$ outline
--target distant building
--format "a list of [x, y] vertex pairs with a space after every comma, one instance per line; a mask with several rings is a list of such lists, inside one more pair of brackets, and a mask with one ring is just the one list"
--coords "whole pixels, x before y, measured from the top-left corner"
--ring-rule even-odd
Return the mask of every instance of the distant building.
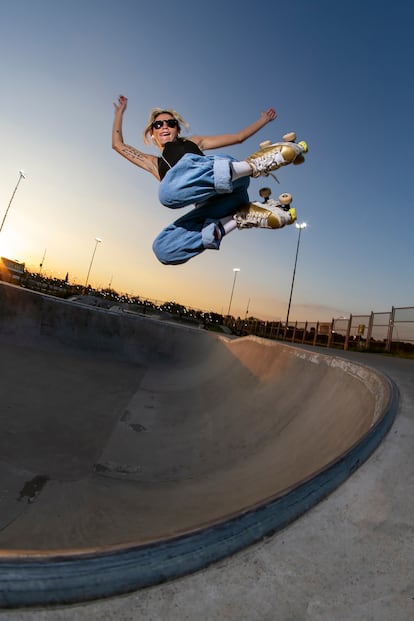
[[322, 335], [328, 335], [330, 331], [331, 325], [330, 323], [326, 322], [320, 322], [318, 328], [318, 333]]
[[15, 284], [20, 284], [24, 276], [25, 272], [25, 263], [3, 257], [0, 257], [0, 280], [1, 280]]

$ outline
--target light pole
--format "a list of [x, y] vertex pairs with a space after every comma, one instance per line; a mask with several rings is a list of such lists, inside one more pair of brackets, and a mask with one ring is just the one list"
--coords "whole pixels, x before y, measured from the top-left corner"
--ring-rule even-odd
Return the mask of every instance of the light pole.
[[246, 321], [248, 316], [250, 303], [250, 298], [249, 297], [246, 310], [245, 315], [245, 319]]
[[11, 205], [16, 192], [21, 181], [21, 180], [26, 178], [24, 173], [21, 169], [19, 172], [19, 176], [18, 180], [11, 197], [7, 208], [0, 226], [0, 234], [2, 230]]
[[86, 279], [85, 286], [85, 290], [87, 287], [91, 270], [95, 255], [98, 244], [102, 242], [103, 240], [100, 238], [96, 237], [95, 240], [95, 244], [90, 263]]
[[46, 254], [46, 250], [48, 249], [45, 249], [41, 262], [39, 265], [39, 275], [41, 274], [45, 258]]
[[299, 250], [300, 245], [301, 233], [303, 229], [307, 226], [306, 222], [298, 223], [298, 221], [295, 225], [298, 230], [298, 238], [297, 243], [295, 260], [291, 286], [288, 306], [285, 327], [285, 334], [287, 332], [291, 303], [292, 297], [295, 278], [296, 269]]
[[237, 275], [240, 271], [240, 268], [233, 268], [234, 275], [231, 293], [228, 309], [227, 315], [229, 316], [231, 307], [234, 290], [236, 281]]

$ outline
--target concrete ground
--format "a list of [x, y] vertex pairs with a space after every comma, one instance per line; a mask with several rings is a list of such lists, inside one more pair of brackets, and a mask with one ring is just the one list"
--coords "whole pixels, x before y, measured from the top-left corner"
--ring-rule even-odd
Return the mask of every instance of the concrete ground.
[[414, 361], [364, 354], [338, 354], [346, 359], [358, 361], [371, 366], [388, 375], [398, 386], [400, 393], [400, 409], [389, 435], [367, 462], [330, 496], [287, 528], [259, 543], [206, 569], [162, 585], [148, 588], [123, 596], [76, 605], [9, 610], [0, 610], [0, 621], [84, 621], [88, 620], [147, 621], [220, 621], [411, 621], [414, 617], [414, 533], [413, 528], [414, 502], [411, 493], [414, 481], [413, 441], [414, 437]]

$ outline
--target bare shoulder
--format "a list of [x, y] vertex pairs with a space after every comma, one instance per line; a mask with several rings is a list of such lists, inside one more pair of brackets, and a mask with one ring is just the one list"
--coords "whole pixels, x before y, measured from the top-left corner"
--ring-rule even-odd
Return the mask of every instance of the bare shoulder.
[[202, 150], [203, 146], [203, 140], [206, 138], [203, 136], [196, 135], [192, 136], [188, 136], [184, 138], [194, 143]]
[[201, 135], [191, 136], [189, 139], [191, 140], [203, 151], [220, 148], [232, 145], [240, 142], [239, 138], [237, 134], [220, 134], [222, 135], [206, 136], [199, 136]]
[[[205, 151], [207, 150], [216, 148], [216, 138], [217, 137], [198, 135], [188, 137], [188, 140], [190, 140], [198, 146], [201, 151]], [[220, 140], [217, 145], [217, 146], [221, 146]]]

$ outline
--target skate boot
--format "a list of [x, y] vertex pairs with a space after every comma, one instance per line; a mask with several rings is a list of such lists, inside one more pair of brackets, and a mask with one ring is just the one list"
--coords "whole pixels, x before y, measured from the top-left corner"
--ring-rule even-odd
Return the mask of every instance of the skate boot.
[[233, 216], [239, 229], [248, 228], [261, 228], [278, 229], [288, 225], [293, 224], [296, 220], [296, 211], [291, 205], [292, 198], [290, 194], [281, 194], [278, 201], [270, 199], [264, 204], [257, 202], [249, 203]]
[[273, 143], [266, 141], [260, 144], [260, 150], [252, 154], [246, 159], [253, 171], [252, 177], [269, 176], [270, 172], [288, 164], [299, 164], [304, 162], [304, 155], [308, 150], [306, 142], [302, 141], [298, 143], [295, 142], [296, 136], [294, 132], [283, 135], [283, 142]]

